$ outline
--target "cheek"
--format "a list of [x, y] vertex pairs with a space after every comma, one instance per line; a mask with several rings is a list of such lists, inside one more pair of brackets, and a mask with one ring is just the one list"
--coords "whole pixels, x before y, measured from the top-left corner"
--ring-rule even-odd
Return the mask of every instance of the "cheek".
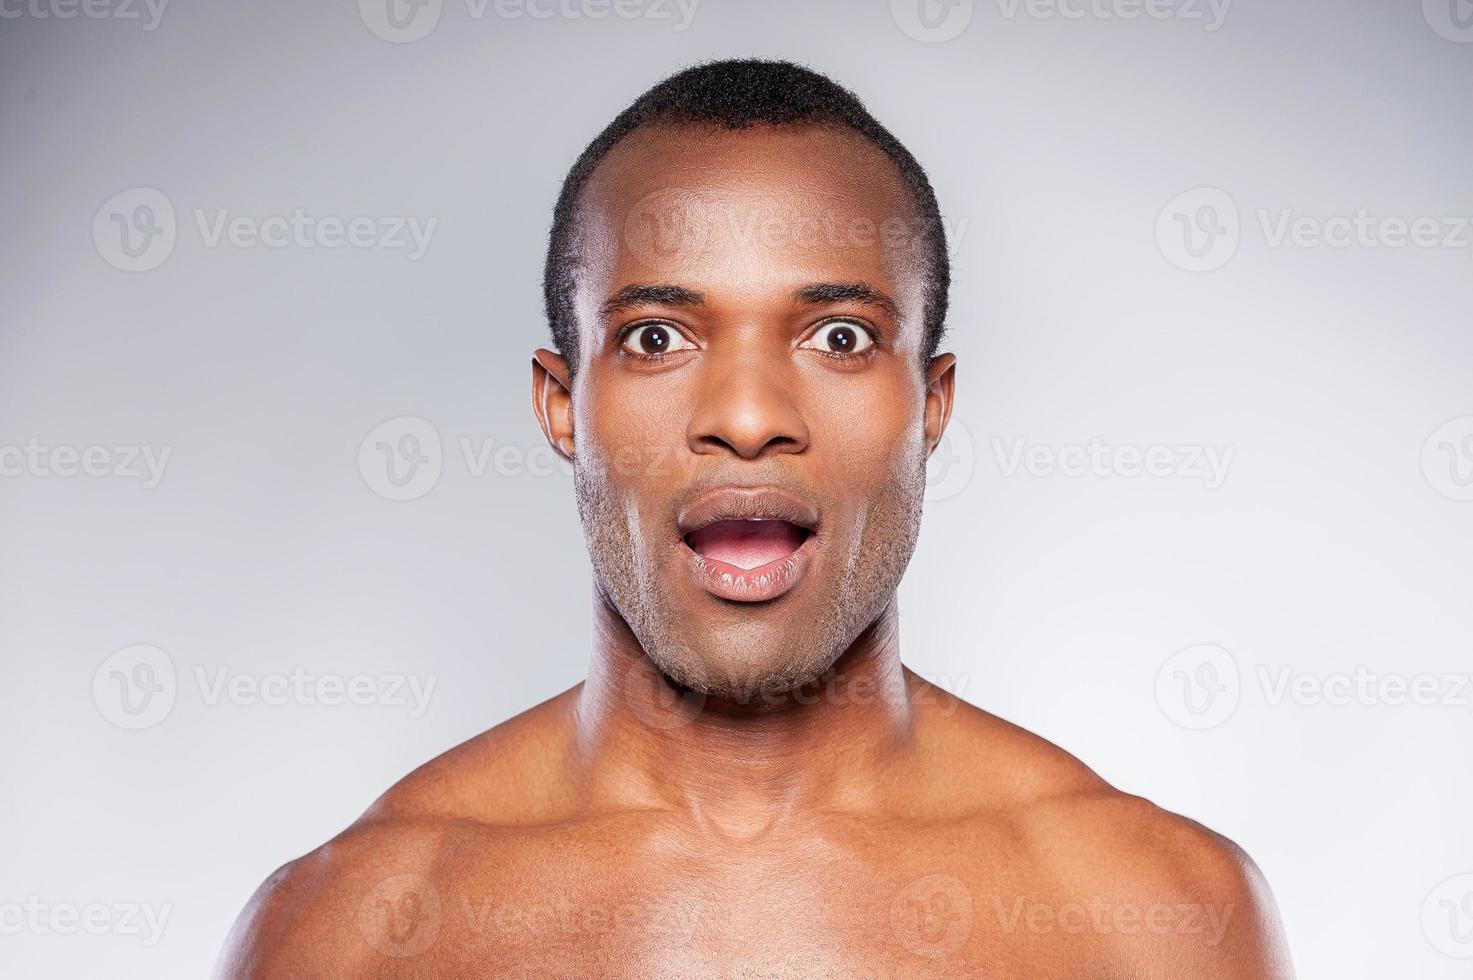
[[588, 465], [602, 471], [604, 482], [629, 508], [652, 492], [677, 482], [684, 428], [682, 409], [671, 398], [657, 397], [647, 390], [633, 391], [619, 384], [616, 378], [589, 378], [578, 394], [575, 415], [577, 452]]
[[843, 490], [878, 493], [909, 477], [924, 444], [923, 400], [914, 393], [912, 383], [881, 382], [846, 385], [816, 404], [810, 426], [816, 448], [823, 447], [822, 455], [831, 462]]

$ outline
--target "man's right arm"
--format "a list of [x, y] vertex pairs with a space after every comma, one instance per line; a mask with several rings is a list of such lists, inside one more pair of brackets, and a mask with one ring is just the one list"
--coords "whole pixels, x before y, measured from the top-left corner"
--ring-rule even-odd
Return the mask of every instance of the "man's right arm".
[[273, 872], [255, 892], [233, 926], [215, 967], [216, 977], [315, 977], [357, 975], [382, 958], [413, 956], [438, 924], [427, 922], [428, 911], [437, 903], [434, 889], [422, 872], [432, 866], [439, 834], [421, 827], [390, 821], [356, 825], [332, 841]]

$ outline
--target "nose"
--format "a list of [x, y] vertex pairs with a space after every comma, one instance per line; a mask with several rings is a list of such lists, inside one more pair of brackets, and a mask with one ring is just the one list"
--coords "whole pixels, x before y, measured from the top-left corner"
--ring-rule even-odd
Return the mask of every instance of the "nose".
[[793, 397], [797, 381], [784, 366], [773, 363], [749, 350], [724, 362], [710, 364], [697, 397], [697, 405], [688, 425], [687, 442], [692, 452], [703, 454], [731, 453], [745, 460], [754, 460], [773, 455], [802, 453], [809, 445], [809, 430]]

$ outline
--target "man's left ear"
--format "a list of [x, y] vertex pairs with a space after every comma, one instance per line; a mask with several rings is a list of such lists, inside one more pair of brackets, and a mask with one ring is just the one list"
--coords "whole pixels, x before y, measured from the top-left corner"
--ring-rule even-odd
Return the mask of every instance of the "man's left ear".
[[944, 353], [932, 358], [926, 372], [925, 417], [924, 422], [926, 442], [926, 452], [928, 457], [937, 447], [947, 427], [953, 409], [956, 358], [954, 354]]

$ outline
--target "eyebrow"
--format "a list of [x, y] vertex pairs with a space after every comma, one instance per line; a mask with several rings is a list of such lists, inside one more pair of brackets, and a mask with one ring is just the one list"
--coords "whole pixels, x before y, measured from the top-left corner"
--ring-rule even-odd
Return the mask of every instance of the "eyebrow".
[[[682, 306], [699, 306], [705, 303], [705, 294], [684, 287], [667, 284], [629, 284], [616, 292], [600, 307], [603, 317], [610, 317], [633, 308], [649, 305]], [[798, 288], [792, 294], [795, 301], [808, 305], [841, 302], [856, 302], [874, 307], [893, 319], [898, 317], [898, 306], [888, 295], [865, 283], [813, 283]]]
[[797, 301], [807, 304], [818, 304], [851, 301], [871, 306], [878, 309], [891, 318], [898, 318], [898, 308], [895, 302], [886, 294], [864, 283], [816, 283], [801, 287], [794, 292], [793, 296]]
[[602, 306], [601, 313], [605, 318], [637, 307], [654, 304], [670, 306], [696, 306], [704, 304], [705, 296], [699, 292], [678, 286], [665, 284], [631, 284], [622, 288], [611, 296]]

